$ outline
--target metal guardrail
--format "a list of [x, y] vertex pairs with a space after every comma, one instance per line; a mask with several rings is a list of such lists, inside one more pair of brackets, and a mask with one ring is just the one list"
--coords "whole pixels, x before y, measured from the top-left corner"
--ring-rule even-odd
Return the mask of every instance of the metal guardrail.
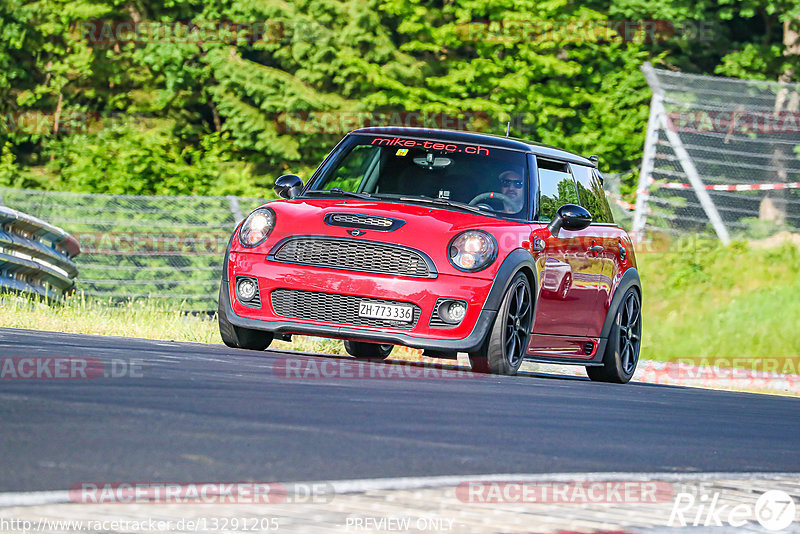
[[0, 290], [38, 295], [49, 300], [58, 300], [66, 294], [74, 289], [78, 269], [72, 259], [80, 253], [79, 241], [63, 230], [37, 218], [7, 207], [0, 206]]

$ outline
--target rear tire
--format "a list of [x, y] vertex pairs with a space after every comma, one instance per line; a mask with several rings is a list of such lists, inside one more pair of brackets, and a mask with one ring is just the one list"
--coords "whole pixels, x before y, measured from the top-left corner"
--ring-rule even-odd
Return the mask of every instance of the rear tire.
[[[218, 307], [218, 320], [220, 335], [225, 345], [232, 348], [237, 348], [260, 351], [265, 350], [271, 343], [273, 339], [273, 334], [257, 330], [239, 327], [230, 323], [227, 318], [220, 304]], [[220, 289], [220, 296], [227, 285], [223, 284]]]
[[638, 362], [641, 343], [641, 300], [636, 289], [630, 288], [626, 292], [616, 312], [615, 319], [611, 329], [603, 358], [603, 366], [586, 366], [586, 372], [590, 379], [594, 381], [625, 384], [630, 381], [635, 371]]
[[524, 273], [517, 273], [510, 284], [492, 328], [480, 349], [468, 354], [473, 372], [509, 375], [516, 374], [525, 356], [530, 335], [534, 314], [534, 304], [530, 284]]
[[352, 356], [358, 359], [375, 359], [382, 360], [387, 358], [393, 349], [395, 345], [387, 344], [383, 344], [364, 342], [349, 341], [345, 340], [344, 343], [345, 350]]

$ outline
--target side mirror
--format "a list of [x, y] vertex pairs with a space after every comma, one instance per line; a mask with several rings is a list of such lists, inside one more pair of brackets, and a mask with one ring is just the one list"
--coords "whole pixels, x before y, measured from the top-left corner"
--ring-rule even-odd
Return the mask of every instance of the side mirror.
[[301, 194], [303, 186], [302, 180], [296, 175], [288, 174], [280, 177], [275, 181], [274, 188], [275, 193], [281, 198], [290, 199], [295, 198]]
[[569, 231], [577, 231], [585, 229], [592, 222], [592, 218], [590, 212], [584, 208], [580, 206], [572, 204], [565, 204], [558, 209], [556, 217], [549, 223], [548, 228], [554, 237], [558, 237], [561, 229]]

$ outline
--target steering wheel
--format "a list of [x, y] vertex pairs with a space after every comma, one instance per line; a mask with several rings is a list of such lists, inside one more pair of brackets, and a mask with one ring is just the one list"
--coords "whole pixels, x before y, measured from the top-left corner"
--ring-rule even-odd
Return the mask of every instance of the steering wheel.
[[487, 193], [482, 193], [474, 197], [469, 203], [469, 205], [476, 205], [481, 202], [487, 200], [492, 199], [496, 199], [501, 201], [505, 204], [513, 204], [508, 196], [495, 192], [485, 192]]

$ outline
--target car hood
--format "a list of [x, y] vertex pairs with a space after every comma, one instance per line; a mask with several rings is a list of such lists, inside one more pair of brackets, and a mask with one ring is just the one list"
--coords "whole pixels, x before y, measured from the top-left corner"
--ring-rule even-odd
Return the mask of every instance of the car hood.
[[[498, 242], [498, 255], [501, 259], [512, 250], [525, 245], [530, 238], [530, 227], [524, 223], [505, 220], [459, 210], [430, 205], [354, 199], [331, 198], [315, 199], [274, 200], [267, 204], [276, 214], [275, 226], [266, 243], [247, 252], [267, 253], [284, 239], [303, 236], [327, 236], [395, 244], [420, 250], [432, 258], [441, 272], [452, 270], [454, 275], [458, 273], [449, 263], [446, 253], [450, 241], [460, 232], [471, 229], [482, 229], [492, 234]], [[328, 220], [335, 214], [343, 214], [390, 218], [403, 221], [389, 232], [367, 226], [342, 224], [329, 224]], [[491, 276], [492, 268], [481, 274]], [[359, 230], [354, 237], [351, 230]], [[237, 245], [233, 248], [241, 250]]]
[[[329, 226], [323, 222], [326, 215], [336, 213], [347, 213], [395, 218], [405, 221], [403, 227], [408, 226], [417, 227], [424, 226], [432, 230], [443, 232], [455, 231], [472, 227], [504, 227], [518, 224], [489, 216], [449, 207], [430, 204], [383, 201], [373, 201], [354, 199], [340, 199], [307, 199], [270, 202], [269, 205], [279, 217], [283, 212], [292, 219], [285, 221], [277, 221], [278, 225], [284, 222], [292, 226], [302, 224]], [[292, 228], [296, 231], [307, 227]], [[398, 232], [401, 228], [392, 232]]]

